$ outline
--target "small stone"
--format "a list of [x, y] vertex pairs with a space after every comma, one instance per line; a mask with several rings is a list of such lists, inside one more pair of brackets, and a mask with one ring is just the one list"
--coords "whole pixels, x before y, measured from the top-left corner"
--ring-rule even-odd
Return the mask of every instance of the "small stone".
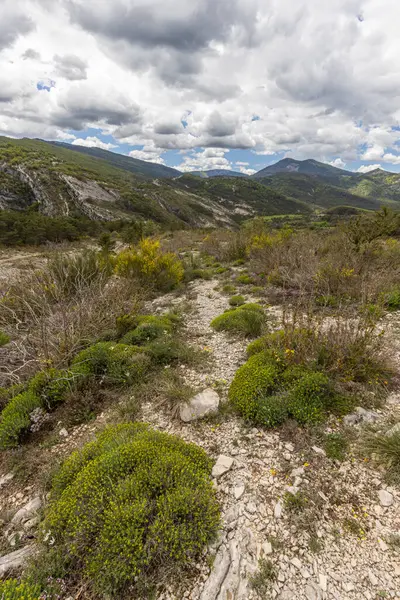
[[218, 411], [220, 399], [218, 394], [212, 388], [208, 388], [196, 395], [187, 403], [182, 403], [180, 406], [180, 417], [183, 422], [190, 422], [202, 418], [207, 415], [214, 414]]
[[372, 571], [369, 571], [368, 574], [369, 579], [372, 586], [376, 586], [380, 583], [379, 582], [377, 578]]
[[245, 491], [245, 485], [242, 483], [236, 485], [233, 492], [234, 494], [235, 499], [238, 500], [242, 497]]
[[355, 585], [351, 582], [345, 582], [342, 584], [345, 592], [349, 592], [353, 590], [354, 590]]
[[393, 495], [385, 490], [380, 490], [378, 493], [379, 498], [380, 502], [383, 507], [389, 507], [393, 504], [394, 498], [393, 500]]
[[215, 479], [221, 476], [230, 470], [232, 466], [234, 461], [233, 458], [224, 455], [220, 455], [217, 460], [212, 470], [212, 475]]
[[379, 539], [378, 542], [380, 549], [384, 552], [388, 551], [389, 547], [382, 539]]
[[292, 470], [291, 475], [293, 477], [299, 477], [303, 476], [305, 471], [304, 468], [305, 467], [299, 467]]
[[309, 571], [305, 568], [304, 567], [301, 571], [301, 575], [302, 575], [304, 579], [309, 579], [311, 575], [310, 575]]
[[285, 574], [281, 571], [279, 571], [278, 577], [278, 581], [282, 583], [284, 583], [286, 579], [285, 576]]
[[322, 591], [326, 592], [327, 591], [328, 579], [326, 575], [322, 573], [319, 573], [319, 584], [322, 590]]
[[250, 502], [247, 503], [246, 508], [249, 513], [253, 515], [254, 514], [257, 512], [257, 508], [255, 504], [255, 503], [250, 501]]
[[275, 505], [274, 512], [275, 519], [280, 519], [282, 515], [282, 511], [283, 509], [282, 504], [279, 500]]
[[296, 557], [295, 557], [290, 561], [292, 565], [296, 567], [296, 568], [300, 570], [302, 568], [302, 564], [300, 560]]
[[314, 451], [316, 453], [323, 456], [326, 456], [326, 453], [323, 449], [316, 446], [313, 446], [312, 448]]
[[13, 473], [8, 473], [0, 478], [0, 488], [11, 480], [13, 479], [14, 475]]
[[264, 555], [269, 555], [273, 553], [273, 549], [271, 543], [267, 541], [263, 543], [261, 548]]
[[294, 445], [291, 443], [285, 443], [285, 449], [289, 451], [289, 452], [293, 452], [294, 450]]
[[285, 452], [284, 454], [283, 452], [283, 457], [286, 461], [290, 461], [292, 457], [291, 458], [291, 453], [289, 452]]
[[321, 596], [320, 590], [315, 586], [311, 584], [307, 584], [305, 588], [305, 592], [307, 600], [320, 600]]
[[60, 437], [67, 438], [69, 436], [68, 431], [64, 428], [62, 429], [61, 429], [59, 433]]
[[295, 486], [286, 486], [284, 490], [293, 495], [296, 495], [299, 490], [299, 488]]

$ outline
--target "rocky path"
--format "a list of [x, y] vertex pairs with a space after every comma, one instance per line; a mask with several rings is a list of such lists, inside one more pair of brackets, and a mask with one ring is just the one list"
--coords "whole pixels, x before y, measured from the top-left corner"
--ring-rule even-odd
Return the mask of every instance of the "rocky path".
[[[220, 468], [214, 470], [216, 485], [223, 512], [223, 531], [213, 550], [215, 556], [212, 568], [200, 564], [191, 590], [184, 589], [180, 597], [195, 600], [242, 600], [260, 597], [284, 600], [353, 600], [383, 598], [400, 598], [400, 555], [387, 542], [393, 534], [400, 533], [400, 492], [384, 485], [382, 475], [350, 453], [347, 460], [341, 463], [328, 459], [321, 448], [303, 443], [301, 431], [286, 435], [255, 429], [247, 430], [239, 419], [230, 416], [217, 421], [203, 421], [187, 424], [171, 420], [148, 405], [145, 409], [144, 419], [156, 427], [181, 436], [202, 446], [215, 457]], [[238, 366], [245, 361], [246, 342], [234, 340], [223, 333], [216, 333], [210, 327], [210, 321], [228, 307], [227, 298], [215, 290], [219, 281], [201, 281], [191, 284], [189, 295], [193, 309], [186, 318], [187, 331], [193, 342], [210, 350], [212, 359], [208, 373], [185, 372], [186, 380], [200, 388], [224, 381], [226, 391]], [[260, 557], [270, 561], [274, 574], [271, 581], [265, 579], [266, 590], [259, 597], [248, 582], [257, 570]], [[286, 498], [299, 490], [304, 496], [304, 506], [291, 506]], [[162, 311], [169, 302], [167, 297], [153, 303], [153, 309]], [[392, 396], [391, 410], [398, 410], [400, 397]], [[177, 598], [176, 591], [161, 596], [160, 600]], [[336, 423], [331, 423], [327, 431], [333, 431]], [[277, 313], [271, 309], [271, 317]]]

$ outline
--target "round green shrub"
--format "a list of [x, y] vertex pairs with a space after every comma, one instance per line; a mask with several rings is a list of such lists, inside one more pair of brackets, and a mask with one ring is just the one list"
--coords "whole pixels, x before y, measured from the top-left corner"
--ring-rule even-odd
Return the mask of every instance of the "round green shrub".
[[153, 316], [149, 316], [139, 317], [138, 324], [136, 328], [126, 333], [124, 337], [122, 338], [121, 343], [135, 345], [145, 344], [158, 338], [166, 334], [171, 333], [173, 328], [171, 320], [166, 316]]
[[205, 547], [216, 535], [219, 524], [219, 509], [210, 477], [212, 462], [203, 450], [176, 437], [154, 431], [143, 425], [127, 424], [107, 429], [93, 442], [71, 455], [54, 479], [51, 499], [44, 526], [45, 531], [50, 530], [58, 546], [63, 546], [67, 555], [83, 568], [83, 574], [93, 583], [96, 593], [103, 597], [124, 597], [125, 592], [140, 589], [143, 593], [155, 581], [162, 583], [165, 578], [176, 577], [180, 569], [200, 557]]
[[64, 400], [67, 393], [71, 391], [78, 381], [82, 379], [82, 375], [69, 370], [49, 369], [38, 373], [30, 380], [28, 388], [32, 393], [40, 397], [43, 406], [50, 410], [54, 408]]
[[318, 422], [323, 419], [328, 402], [332, 395], [329, 378], [324, 374], [316, 372], [310, 372], [297, 381], [290, 390], [288, 400], [288, 410], [292, 417], [300, 424], [309, 424]]
[[27, 584], [28, 583], [19, 582], [15, 579], [8, 579], [0, 582], [0, 596], [1, 600], [40, 600], [41, 593], [39, 586]]
[[218, 331], [225, 331], [254, 337], [260, 335], [266, 320], [265, 314], [261, 306], [254, 304], [244, 304], [244, 305], [234, 309], [229, 310], [215, 318], [211, 323], [211, 327]]
[[150, 358], [139, 348], [121, 343], [105, 342], [100, 342], [89, 347], [78, 354], [73, 361], [72, 366], [73, 373], [84, 375], [92, 375], [106, 378], [108, 382], [118, 385], [125, 384], [130, 384], [140, 379], [150, 367]]
[[244, 305], [245, 303], [245, 298], [241, 295], [235, 295], [230, 298], [229, 301], [230, 306], [234, 307], [238, 307]]
[[27, 391], [20, 394], [11, 399], [1, 413], [0, 422], [0, 449], [6, 449], [16, 447], [23, 433], [29, 429], [31, 422], [30, 415], [36, 408], [40, 408], [42, 405], [41, 399], [30, 391]]
[[251, 420], [256, 418], [258, 407], [260, 400], [266, 397], [274, 392], [276, 387], [279, 373], [276, 367], [261, 353], [252, 357], [243, 365], [237, 371], [229, 389], [229, 398], [236, 409], [241, 414], [247, 419]]
[[269, 428], [281, 425], [288, 417], [287, 397], [283, 394], [276, 394], [274, 395], [269, 395], [259, 398], [256, 402], [255, 415], [254, 419], [255, 423]]

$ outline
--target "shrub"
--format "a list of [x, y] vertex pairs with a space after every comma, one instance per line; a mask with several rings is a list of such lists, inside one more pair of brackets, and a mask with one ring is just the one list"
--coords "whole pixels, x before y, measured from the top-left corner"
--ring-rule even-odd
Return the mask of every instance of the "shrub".
[[262, 354], [257, 354], [249, 359], [247, 362], [238, 369], [232, 382], [229, 391], [229, 398], [236, 409], [241, 414], [247, 419], [252, 420], [256, 418], [263, 400], [274, 392], [278, 377], [278, 369]]
[[1, 347], [9, 343], [10, 342], [10, 338], [7, 334], [0, 330], [0, 347]]
[[149, 343], [145, 347], [146, 353], [152, 358], [153, 363], [161, 365], [169, 364], [175, 362], [185, 363], [187, 364], [193, 362], [198, 352], [193, 348], [189, 346], [184, 342], [169, 335], [165, 335]]
[[28, 389], [36, 396], [40, 397], [41, 404], [49, 410], [53, 409], [64, 400], [66, 395], [70, 392], [73, 386], [78, 380], [82, 379], [81, 375], [68, 370], [49, 369], [38, 373], [33, 377], [29, 383]]
[[226, 331], [253, 337], [259, 336], [266, 321], [266, 317], [262, 307], [256, 304], [245, 304], [237, 308], [229, 310], [217, 317], [211, 322], [211, 326], [217, 331]]
[[132, 277], [136, 278], [145, 285], [155, 288], [162, 291], [168, 291], [176, 286], [184, 278], [184, 268], [182, 263], [174, 253], [163, 253], [160, 248], [160, 242], [149, 238], [145, 238], [140, 242], [136, 248], [131, 248], [124, 250], [118, 254], [115, 260], [115, 271], [117, 275], [124, 277]]
[[241, 306], [245, 304], [245, 298], [241, 295], [235, 295], [230, 298], [229, 301], [230, 306], [235, 307]]
[[99, 342], [80, 352], [73, 361], [72, 365], [72, 369], [74, 373], [82, 375], [92, 375], [100, 377], [104, 377], [112, 384], [120, 385], [123, 384], [130, 384], [140, 379], [148, 369], [150, 364], [150, 359], [143, 351], [136, 347], [118, 343], [108, 342]]
[[395, 426], [394, 429], [383, 434], [368, 434], [364, 441], [364, 446], [369, 453], [373, 455], [374, 459], [388, 469], [388, 473], [398, 482], [400, 481], [400, 428]]
[[0, 449], [4, 449], [16, 447], [22, 434], [29, 429], [31, 423], [30, 416], [35, 409], [41, 407], [41, 399], [30, 391], [19, 394], [11, 399], [7, 405], [3, 410], [1, 414], [0, 427]]
[[324, 374], [311, 372], [299, 379], [290, 390], [288, 398], [288, 409], [290, 414], [295, 418], [298, 423], [305, 424], [314, 423], [322, 420], [327, 402], [332, 393], [330, 387], [329, 378]]
[[333, 460], [337, 460], [341, 461], [345, 460], [349, 447], [349, 443], [342, 433], [338, 433], [325, 434], [324, 446], [326, 453], [327, 457]]
[[162, 336], [172, 332], [173, 326], [171, 319], [167, 316], [145, 316], [141, 317], [138, 317], [137, 321], [138, 325], [132, 330], [125, 334], [121, 341], [122, 343], [136, 345], [141, 345], [154, 340]]
[[285, 394], [275, 394], [275, 395], [259, 397], [256, 402], [256, 406], [254, 422], [258, 424], [269, 428], [281, 425], [288, 417], [288, 412], [287, 399]]
[[236, 287], [234, 285], [230, 284], [224, 284], [222, 287], [222, 292], [227, 294], [231, 294], [235, 292], [236, 291]]
[[392, 311], [396, 311], [400, 309], [400, 286], [394, 286], [391, 291], [384, 295], [384, 305], [387, 310]]
[[1, 600], [40, 600], [41, 594], [40, 588], [36, 585], [32, 585], [25, 583], [21, 582], [21, 583], [14, 579], [9, 579], [4, 581], [0, 582], [0, 596]]
[[100, 597], [125, 597], [134, 590], [148, 599], [150, 587], [177, 576], [179, 570], [199, 558], [204, 548], [215, 537], [219, 523], [219, 511], [210, 477], [212, 463], [203, 450], [176, 437], [150, 430], [145, 425], [128, 424], [107, 428], [96, 440], [70, 456], [54, 479], [52, 495], [43, 530], [51, 530], [57, 546], [63, 547], [76, 564], [83, 567], [83, 575], [89, 578]]
[[243, 275], [239, 275], [236, 280], [238, 284], [249, 285], [253, 283], [253, 281], [250, 276], [246, 274], [241, 274]]

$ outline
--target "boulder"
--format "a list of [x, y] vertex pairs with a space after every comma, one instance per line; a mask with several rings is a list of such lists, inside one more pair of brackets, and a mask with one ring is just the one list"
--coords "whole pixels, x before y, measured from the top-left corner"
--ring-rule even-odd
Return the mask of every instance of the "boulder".
[[187, 403], [180, 405], [180, 416], [181, 420], [187, 423], [204, 417], [208, 415], [216, 413], [218, 410], [220, 399], [218, 394], [210, 388], [208, 388], [196, 395]]
[[31, 556], [35, 553], [36, 549], [35, 545], [29, 545], [19, 549], [4, 556], [0, 557], [0, 577], [4, 576], [9, 572], [19, 568], [23, 566]]
[[42, 503], [41, 499], [37, 496], [29, 502], [22, 508], [16, 512], [11, 521], [12, 524], [18, 524], [29, 520], [33, 518], [41, 507]]

